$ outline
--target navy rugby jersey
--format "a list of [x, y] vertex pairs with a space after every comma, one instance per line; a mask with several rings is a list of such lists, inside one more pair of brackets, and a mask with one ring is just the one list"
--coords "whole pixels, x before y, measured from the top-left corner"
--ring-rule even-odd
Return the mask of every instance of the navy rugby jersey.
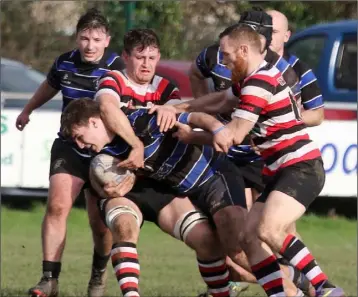
[[285, 60], [287, 60], [299, 78], [299, 85], [301, 93], [301, 97], [303, 108], [306, 110], [312, 110], [320, 108], [324, 106], [323, 98], [321, 92], [317, 79], [312, 70], [301, 60], [297, 57], [285, 51], [283, 56]]
[[47, 80], [50, 86], [61, 91], [63, 98], [63, 102], [62, 111], [70, 101], [85, 97], [88, 98], [93, 99], [98, 87], [99, 78], [109, 71], [112, 70], [122, 70], [125, 66], [121, 58], [115, 53], [105, 50], [104, 54], [101, 60], [97, 64], [82, 62], [80, 53], [77, 49], [63, 54], [56, 59], [51, 68], [47, 76]]
[[[217, 153], [211, 146], [188, 145], [181, 142], [172, 136], [173, 130], [166, 133], [161, 133], [157, 124], [157, 119], [156, 114], [149, 115], [148, 110], [143, 108], [127, 112], [127, 116], [136, 134], [145, 145], [144, 158], [145, 169], [140, 171], [149, 177], [158, 180], [162, 180], [166, 182], [180, 193], [185, 193], [198, 187], [205, 183], [215, 173], [215, 162], [222, 154]], [[106, 146], [101, 152], [117, 157], [125, 158], [128, 155], [130, 148], [127, 143], [117, 135], [112, 142]], [[188, 113], [182, 113], [178, 115], [177, 120], [182, 123], [187, 124]]]
[[[120, 56], [115, 53], [105, 50], [104, 54], [99, 63], [87, 63], [82, 61], [80, 53], [78, 49], [76, 49], [63, 54], [58, 57], [53, 64], [47, 76], [47, 81], [51, 87], [61, 91], [63, 98], [62, 110], [73, 100], [84, 98], [93, 99], [98, 88], [99, 78], [109, 71], [115, 69], [122, 70], [125, 66]], [[91, 157], [91, 153], [86, 149], [79, 149], [75, 143], [71, 143], [72, 146], [75, 152], [83, 157]], [[65, 140], [59, 131], [58, 135], [61, 140], [68, 142], [68, 140]]]

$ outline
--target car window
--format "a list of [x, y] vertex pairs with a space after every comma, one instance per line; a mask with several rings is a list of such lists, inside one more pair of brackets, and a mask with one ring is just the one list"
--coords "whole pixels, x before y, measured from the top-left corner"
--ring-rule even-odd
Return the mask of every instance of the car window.
[[336, 64], [334, 78], [335, 76], [335, 87], [338, 89], [342, 89], [357, 90], [357, 34], [344, 34], [342, 42], [338, 54]]
[[28, 92], [32, 93], [35, 92], [42, 82], [46, 79], [45, 75], [35, 70], [26, 67], [9, 65], [1, 64], [1, 91], [12, 92], [20, 92], [24, 93]]
[[316, 36], [304, 37], [297, 40], [290, 44], [287, 48], [289, 52], [295, 55], [305, 62], [309, 67], [315, 71], [317, 69], [324, 47], [327, 37], [323, 35], [318, 35]]

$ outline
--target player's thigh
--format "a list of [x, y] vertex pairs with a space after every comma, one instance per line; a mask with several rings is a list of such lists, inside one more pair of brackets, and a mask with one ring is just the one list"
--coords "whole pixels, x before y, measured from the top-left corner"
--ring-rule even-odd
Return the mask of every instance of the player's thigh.
[[263, 214], [263, 220], [265, 224], [276, 225], [276, 227], [287, 229], [291, 224], [295, 222], [303, 215], [307, 208], [312, 202], [318, 196], [324, 185], [325, 175], [322, 160], [320, 159], [316, 159], [296, 164], [285, 168], [280, 171], [272, 184], [271, 191], [267, 197]]
[[50, 179], [49, 190], [48, 205], [50, 208], [55, 206], [59, 207], [70, 208], [75, 200], [78, 196], [85, 182], [88, 178], [88, 173], [86, 173], [88, 168], [85, 162], [81, 158], [70, 146], [59, 139], [56, 139], [53, 144], [51, 151], [50, 172]]

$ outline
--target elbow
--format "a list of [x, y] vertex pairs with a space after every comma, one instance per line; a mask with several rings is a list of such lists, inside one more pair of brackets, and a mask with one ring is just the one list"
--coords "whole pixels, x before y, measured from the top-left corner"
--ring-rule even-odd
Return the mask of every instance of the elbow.
[[324, 109], [323, 107], [318, 109], [314, 111], [315, 116], [313, 122], [312, 121], [311, 126], [319, 126], [323, 122], [325, 117], [324, 114]]

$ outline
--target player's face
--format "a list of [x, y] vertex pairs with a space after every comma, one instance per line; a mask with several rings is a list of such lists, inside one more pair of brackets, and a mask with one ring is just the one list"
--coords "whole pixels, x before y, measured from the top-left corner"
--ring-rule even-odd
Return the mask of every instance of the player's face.
[[145, 84], [149, 83], [152, 79], [155, 73], [157, 65], [160, 59], [160, 52], [157, 47], [151, 46], [144, 48], [142, 51], [139, 45], [133, 49], [130, 55], [124, 52], [123, 56], [126, 66], [126, 70], [128, 75], [130, 79], [139, 84]]
[[232, 71], [232, 82], [237, 83], [245, 77], [247, 71], [248, 65], [247, 56], [248, 46], [243, 44], [239, 45], [232, 40], [227, 36], [220, 39], [220, 49], [223, 54], [223, 62], [226, 66], [228, 68]]
[[104, 28], [99, 28], [95, 29], [89, 29], [81, 31], [77, 34], [76, 39], [76, 43], [81, 55], [82, 60], [86, 62], [91, 62], [93, 63], [99, 61], [102, 57], [104, 53], [106, 47], [108, 47], [110, 40], [110, 36], [106, 33]]
[[100, 152], [106, 144], [111, 143], [111, 138], [106, 129], [101, 119], [99, 118], [90, 118], [86, 126], [75, 126], [72, 130], [72, 138], [80, 148], [86, 148], [91, 150], [95, 152]]
[[275, 52], [281, 54], [284, 48], [284, 44], [288, 41], [290, 36], [290, 32], [287, 28], [287, 23], [285, 27], [285, 25], [280, 19], [272, 17], [272, 22], [273, 20], [273, 25], [272, 40], [270, 45], [270, 49]]

